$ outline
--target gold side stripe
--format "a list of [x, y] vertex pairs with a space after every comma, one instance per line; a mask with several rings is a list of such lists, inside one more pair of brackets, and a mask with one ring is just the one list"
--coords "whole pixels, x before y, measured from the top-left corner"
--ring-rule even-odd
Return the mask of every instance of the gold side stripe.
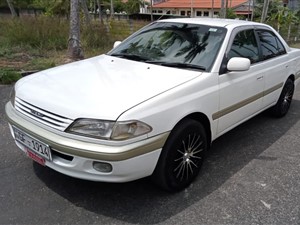
[[269, 94], [279, 89], [283, 86], [284, 83], [281, 83], [269, 89], [255, 95], [240, 102], [226, 108], [213, 114], [212, 117], [213, 120], [219, 119], [219, 118], [224, 116], [247, 105]]

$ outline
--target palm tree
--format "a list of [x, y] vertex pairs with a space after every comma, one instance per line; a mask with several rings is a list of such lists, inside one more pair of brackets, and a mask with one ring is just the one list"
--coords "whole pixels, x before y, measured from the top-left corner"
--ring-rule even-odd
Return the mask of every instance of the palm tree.
[[266, 20], [268, 11], [269, 4], [269, 0], [264, 0], [263, 7], [263, 9], [260, 22], [262, 23]]
[[7, 0], [8, 7], [10, 8], [11, 13], [13, 17], [17, 17], [17, 15], [12, 2], [11, 0]]
[[292, 25], [299, 22], [299, 18], [296, 15], [296, 13], [290, 10], [288, 10], [285, 16], [285, 22], [288, 24], [288, 28], [287, 41], [290, 41], [290, 38]]
[[140, 5], [144, 4], [143, 3], [143, 1], [141, 0], [128, 0], [126, 4], [127, 4], [127, 10], [129, 14], [136, 13], [138, 13], [140, 9]]
[[89, 25], [91, 24], [91, 20], [90, 15], [88, 9], [87, 3], [86, 0], [80, 0], [82, 10], [83, 10], [85, 21], [86, 24]]
[[75, 60], [82, 59], [83, 57], [83, 53], [82, 49], [80, 45], [80, 30], [79, 11], [79, 0], [71, 0], [70, 3], [70, 30], [68, 44], [68, 54], [70, 58], [70, 59]]
[[280, 6], [279, 8], [278, 6], [278, 10], [277, 13], [271, 15], [268, 19], [268, 21], [271, 21], [276, 22], [277, 26], [277, 32], [280, 32], [281, 27], [285, 22], [285, 17], [287, 10], [288, 9], [282, 6]]

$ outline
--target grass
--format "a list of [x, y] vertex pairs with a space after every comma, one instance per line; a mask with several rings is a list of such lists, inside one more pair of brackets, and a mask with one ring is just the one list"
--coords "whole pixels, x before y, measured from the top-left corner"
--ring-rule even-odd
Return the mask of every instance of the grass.
[[17, 71], [13, 69], [7, 68], [0, 68], [0, 84], [10, 84], [21, 78], [21, 76], [20, 72]]
[[[12, 83], [18, 80], [22, 71], [31, 71], [42, 70], [60, 65], [69, 62], [67, 55], [67, 45], [69, 29], [69, 21], [63, 18], [48, 17], [44, 16], [39, 16], [19, 19], [1, 18], [0, 23], [0, 84], [7, 84]], [[87, 26], [82, 23], [81, 32], [81, 43], [85, 58], [91, 57], [105, 53], [111, 49], [115, 41], [124, 39], [135, 31], [149, 23], [142, 21], [117, 20], [107, 21], [101, 24], [98, 20], [94, 20], [90, 26]], [[300, 48], [300, 43], [292, 43], [292, 47]]]
[[300, 48], [300, 43], [294, 43], [290, 45], [291, 47], [296, 48]]
[[[67, 55], [67, 47], [69, 27], [69, 21], [64, 19], [41, 16], [36, 18], [32, 17], [19, 19], [1, 18], [0, 21], [0, 84], [7, 84], [12, 83], [18, 80], [22, 71], [29, 71], [42, 70], [63, 64], [69, 62]], [[102, 54], [110, 50], [116, 40], [122, 40], [132, 33], [148, 23], [143, 21], [107, 21], [103, 24], [96, 20], [89, 26], [85, 26], [82, 22], [81, 33], [81, 43], [85, 58], [88, 58], [93, 56]]]

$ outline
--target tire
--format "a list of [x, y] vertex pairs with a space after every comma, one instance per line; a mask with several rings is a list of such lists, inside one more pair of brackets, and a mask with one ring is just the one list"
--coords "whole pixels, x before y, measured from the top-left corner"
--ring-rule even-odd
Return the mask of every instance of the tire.
[[163, 189], [172, 192], [179, 191], [189, 186], [196, 177], [200, 171], [207, 148], [207, 139], [205, 130], [202, 124], [192, 119], [184, 119], [173, 129], [163, 148], [155, 170], [152, 176], [152, 180]]
[[285, 84], [283, 88], [279, 98], [277, 102], [270, 110], [273, 116], [274, 115], [276, 117], [281, 117], [285, 116], [288, 112], [291, 104], [294, 92], [294, 82], [290, 79], [288, 79]]

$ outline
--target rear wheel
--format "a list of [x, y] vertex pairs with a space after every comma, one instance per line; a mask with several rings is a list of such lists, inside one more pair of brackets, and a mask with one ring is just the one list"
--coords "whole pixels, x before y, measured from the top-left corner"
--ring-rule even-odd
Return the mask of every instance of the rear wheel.
[[154, 182], [164, 189], [171, 191], [178, 191], [185, 188], [193, 181], [200, 171], [205, 153], [207, 149], [207, 139], [205, 130], [202, 124], [192, 119], [185, 119], [178, 124], [173, 130], [164, 146], [156, 168], [152, 176]]
[[274, 116], [278, 117], [282, 117], [286, 115], [290, 107], [292, 101], [294, 90], [294, 82], [290, 79], [288, 79], [285, 84], [283, 88], [279, 98], [276, 104], [271, 108], [271, 112]]

